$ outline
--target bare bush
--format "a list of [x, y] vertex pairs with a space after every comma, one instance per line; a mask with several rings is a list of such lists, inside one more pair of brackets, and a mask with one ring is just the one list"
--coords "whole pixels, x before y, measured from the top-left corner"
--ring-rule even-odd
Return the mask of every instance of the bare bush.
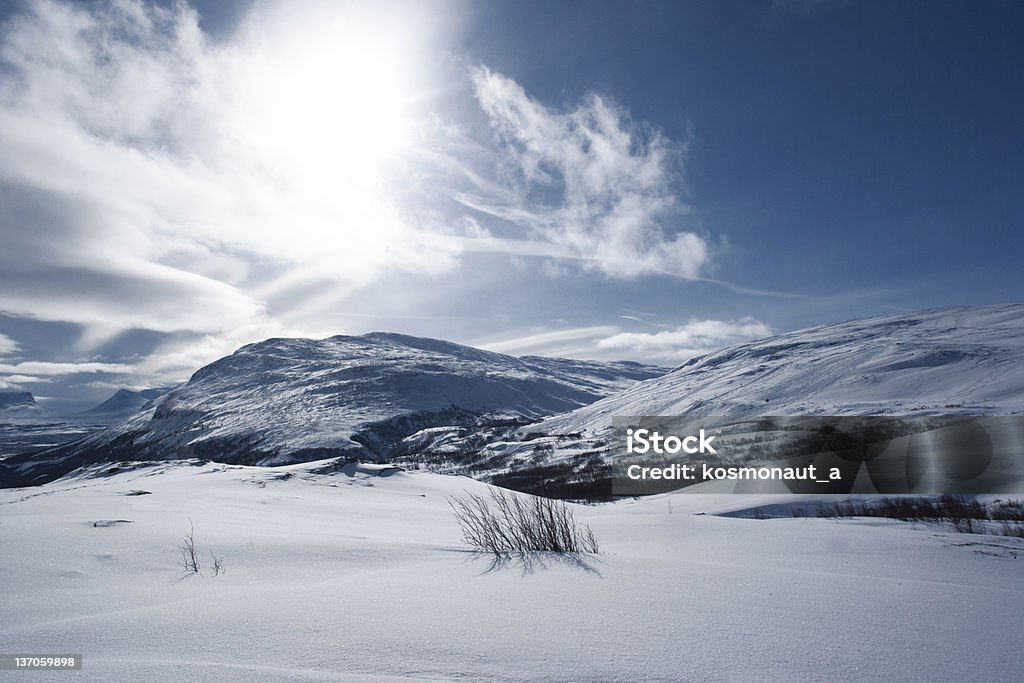
[[994, 534], [1024, 538], [1024, 502], [1017, 500], [997, 501], [987, 506], [976, 499], [963, 496], [944, 495], [937, 498], [917, 497], [886, 498], [869, 501], [841, 501], [831, 504], [820, 504], [817, 509], [817, 516], [835, 519], [857, 517], [882, 517], [917, 522], [936, 522], [949, 524], [956, 532], [972, 534]]
[[[201, 565], [199, 559], [199, 550], [195, 540], [194, 527], [192, 520], [190, 518], [190, 528], [188, 533], [184, 537], [183, 543], [178, 547], [181, 558], [181, 564], [186, 573], [201, 574]], [[218, 556], [210, 549], [213, 575], [218, 576], [224, 572], [223, 558]]]
[[1014, 537], [1024, 539], [1024, 527], [1020, 523], [1016, 523], [1009, 521], [1001, 521], [1001, 535], [1010, 537]]
[[210, 550], [210, 553], [212, 561], [212, 569], [214, 576], [218, 576], [224, 572], [223, 563], [223, 558], [216, 556], [212, 550]]
[[1024, 521], [1024, 501], [1020, 500], [1001, 500], [995, 502], [990, 508], [990, 516], [992, 520], [1009, 521]]
[[448, 501], [462, 530], [464, 542], [477, 550], [498, 555], [536, 551], [567, 553], [599, 553], [599, 546], [589, 526], [575, 522], [572, 512], [564, 502], [543, 497], [519, 495], [500, 488], [492, 488], [489, 502], [484, 496], [469, 493], [464, 497], [450, 497]]
[[190, 519], [190, 531], [185, 535], [183, 544], [178, 547], [181, 554], [182, 564], [186, 572], [191, 573], [199, 573], [200, 567], [198, 556], [198, 551], [195, 543], [194, 534], [194, 525]]

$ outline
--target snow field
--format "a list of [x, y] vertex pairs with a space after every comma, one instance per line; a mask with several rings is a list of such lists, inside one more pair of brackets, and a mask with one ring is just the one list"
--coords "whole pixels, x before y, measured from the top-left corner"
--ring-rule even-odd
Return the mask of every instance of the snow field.
[[[281, 681], [435, 679], [581, 681], [1013, 680], [1024, 670], [1019, 640], [1021, 607], [1024, 603], [1023, 544], [1015, 539], [955, 534], [935, 527], [880, 521], [727, 517], [797, 497], [674, 495], [574, 509], [578, 521], [590, 523], [603, 550], [599, 556], [563, 557], [545, 554], [499, 559], [467, 552], [445, 497], [487, 487], [465, 478], [360, 465], [330, 476], [311, 474], [317, 463], [274, 468], [166, 463], [103, 476], [101, 467], [41, 487], [0, 491], [0, 641], [5, 652], [74, 652], [85, 656], [81, 673], [32, 673], [32, 680], [158, 681]], [[201, 575], [184, 575], [177, 552], [191, 520], [205, 569]], [[224, 559], [226, 574], [211, 575], [209, 549]], [[0, 672], [0, 680], [27, 680], [23, 672]], [[99, 527], [102, 520], [131, 520]]]

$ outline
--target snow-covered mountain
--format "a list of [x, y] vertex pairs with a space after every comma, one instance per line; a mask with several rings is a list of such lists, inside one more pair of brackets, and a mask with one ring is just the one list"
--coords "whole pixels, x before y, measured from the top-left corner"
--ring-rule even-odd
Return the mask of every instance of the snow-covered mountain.
[[0, 423], [28, 423], [55, 422], [60, 420], [55, 414], [38, 404], [31, 392], [21, 391], [0, 391]]
[[156, 460], [198, 457], [244, 464], [283, 464], [346, 454], [364, 459], [387, 459], [392, 444], [418, 429], [443, 425], [479, 426], [480, 415], [521, 421], [576, 408], [664, 372], [663, 368], [628, 362], [607, 363], [546, 358], [513, 357], [448, 342], [386, 333], [375, 333], [356, 337], [340, 336], [324, 339], [272, 339], [247, 346], [197, 371], [188, 382], [174, 389], [125, 422], [75, 443], [32, 455], [14, 456], [6, 460], [7, 476], [0, 472], [0, 483], [46, 481], [88, 462], [119, 460]]
[[821, 326], [733, 346], [693, 359], [675, 370], [627, 389], [611, 397], [545, 421], [544, 429], [559, 433], [592, 432], [606, 428], [613, 416], [676, 415], [743, 417], [761, 415], [991, 415], [1024, 413], [1024, 303], [929, 310], [919, 313], [890, 315]]
[[274, 339], [248, 346], [196, 372], [193, 377], [126, 422], [76, 443], [31, 456], [12, 456], [5, 461], [0, 483], [45, 481], [88, 462], [196, 457], [240, 463], [277, 464], [343, 455], [366, 459], [424, 463], [439, 471], [468, 472], [510, 487], [573, 496], [602, 495], [591, 485], [605, 477], [612, 444], [609, 438], [613, 418], [652, 415], [748, 417], [798, 415], [998, 415], [1024, 412], [1024, 304], [1008, 304], [897, 314], [817, 327], [737, 345], [692, 360], [670, 372], [630, 363], [601, 363], [529, 357], [516, 358], [441, 341], [379, 333], [322, 340]]
[[811, 328], [737, 345], [692, 360], [666, 374], [636, 384], [612, 396], [524, 427], [496, 434], [469, 456], [468, 438], [455, 435], [413, 435], [408, 439], [424, 441], [418, 448], [420, 460], [450, 462], [452, 471], [469, 470], [485, 473], [484, 478], [514, 488], [573, 496], [607, 495], [608, 458], [617, 455], [611, 435], [613, 419], [644, 416], [708, 416], [742, 418], [765, 416], [835, 415], [927, 416], [932, 415], [1011, 415], [1024, 413], [1024, 304], [1011, 304], [943, 309], [884, 316]]
[[123, 420], [140, 411], [146, 404], [168, 392], [171, 388], [154, 388], [139, 390], [131, 390], [122, 388], [109, 398], [98, 405], [75, 416], [81, 420], [105, 422], [110, 423]]

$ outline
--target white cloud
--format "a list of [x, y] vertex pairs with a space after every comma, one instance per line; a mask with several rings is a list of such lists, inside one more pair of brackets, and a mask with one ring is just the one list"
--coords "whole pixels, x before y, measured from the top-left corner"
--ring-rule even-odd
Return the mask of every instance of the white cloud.
[[6, 335], [0, 333], [0, 355], [6, 355], [11, 354], [19, 350], [19, 345], [12, 339]]
[[83, 382], [70, 385], [71, 389], [94, 389], [108, 391], [117, 391], [123, 389], [134, 391], [141, 391], [155, 387], [149, 385], [97, 380], [98, 381]]
[[409, 101], [417, 98], [415, 53], [434, 31], [433, 13], [410, 4], [399, 12], [373, 5], [313, 6], [260, 2], [236, 34], [216, 44], [200, 31], [196, 12], [181, 2], [162, 7], [134, 0], [105, 0], [84, 4], [36, 0], [4, 22], [0, 36], [0, 217], [0, 312], [38, 319], [67, 321], [104, 328], [86, 338], [105, 339], [119, 329], [186, 330], [217, 334], [245, 325], [278, 328], [272, 311], [291, 308], [295, 284], [347, 294], [390, 271], [439, 273], [454, 267], [458, 246], [409, 222], [389, 192], [387, 166], [402, 156], [414, 133]]
[[50, 383], [69, 375], [106, 373], [122, 375], [134, 372], [133, 366], [119, 363], [87, 362], [60, 362], [24, 361], [15, 363], [0, 363], [0, 389], [22, 389], [24, 384], [35, 384]]
[[[474, 345], [494, 351], [516, 355], [547, 355], [608, 360], [633, 360], [650, 363], [674, 363], [744, 341], [772, 335], [774, 331], [767, 325], [750, 316], [734, 321], [710, 320], [694, 320], [683, 325], [651, 333], [623, 331], [619, 326], [605, 325], [531, 330], [508, 338], [479, 340]], [[632, 319], [629, 315], [618, 317]], [[648, 325], [653, 323], [640, 321]]]
[[503, 157], [514, 162], [504, 170], [512, 192], [494, 193], [475, 182], [475, 193], [457, 193], [455, 198], [468, 207], [526, 229], [531, 246], [524, 240], [506, 240], [500, 245], [514, 251], [517, 245], [531, 253], [578, 260], [586, 267], [614, 277], [631, 277], [659, 273], [695, 278], [709, 259], [709, 247], [697, 233], [674, 230], [670, 224], [689, 210], [679, 197], [680, 169], [685, 146], [668, 140], [658, 129], [631, 121], [629, 114], [612, 100], [592, 93], [571, 110], [555, 111], [530, 98], [521, 86], [509, 78], [479, 66], [471, 72], [477, 98], [503, 145]]
[[0, 379], [8, 388], [18, 386], [24, 383], [41, 383], [50, 382], [51, 378], [28, 375], [23, 375], [15, 374], [13, 375], [3, 375]]
[[[482, 68], [470, 72], [475, 95], [497, 138], [478, 141], [433, 111], [442, 84], [430, 65], [453, 14], [439, 3], [298, 3], [258, 0], [237, 31], [215, 42], [200, 30], [196, 13], [185, 3], [150, 4], [137, 0], [29, 0], [0, 27], [0, 314], [77, 324], [83, 331], [73, 350], [87, 358], [126, 330], [152, 330], [167, 336], [148, 356], [123, 364], [50, 364], [1, 372], [37, 378], [80, 372], [126, 373], [143, 386], [174, 381], [247, 342], [272, 336], [322, 336], [351, 330], [333, 328], [355, 296], [394, 275], [451, 273], [472, 251], [548, 258], [552, 276], [582, 269], [618, 278], [661, 273], [697, 278], [710, 257], [706, 240], [678, 224], [688, 209], [680, 195], [683, 143], [673, 142], [608, 98], [590, 94], [572, 109], [546, 108], [510, 79]], [[592, 356], [594, 341], [615, 335], [617, 328], [595, 327], [545, 338], [527, 334], [509, 349]], [[0, 335], [0, 354], [25, 353], [12, 339]], [[385, 307], [404, 294], [390, 290], [379, 297]]]
[[578, 328], [568, 328], [549, 331], [545, 330], [531, 332], [512, 338], [477, 343], [480, 348], [513, 355], [544, 355], [578, 357], [588, 355], [586, 351], [592, 351], [594, 340], [614, 333], [619, 329], [613, 326], [593, 326]]
[[[127, 364], [94, 362], [67, 363], [63, 362], [25, 361], [12, 364], [0, 363], [0, 373], [23, 373], [28, 375], [49, 376], [60, 376], [77, 373], [125, 373], [133, 371], [133, 367]], [[25, 381], [37, 381], [35, 380], [21, 380]]]
[[713, 351], [728, 345], [752, 339], [770, 336], [773, 332], [770, 327], [750, 316], [734, 321], [708, 320], [695, 320], [673, 329], [650, 333], [623, 332], [598, 340], [597, 345], [600, 349], [627, 353], [632, 357], [647, 357], [652, 359], [678, 361]]

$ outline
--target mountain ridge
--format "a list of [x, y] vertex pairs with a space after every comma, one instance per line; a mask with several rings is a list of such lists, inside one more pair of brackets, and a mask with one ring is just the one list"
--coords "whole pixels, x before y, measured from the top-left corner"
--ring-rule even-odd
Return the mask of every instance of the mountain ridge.
[[740, 418], [815, 415], [858, 416], [1016, 415], [1024, 413], [1024, 303], [926, 310], [832, 323], [738, 344], [690, 360], [663, 375], [643, 381], [591, 404], [495, 435], [485, 444], [474, 446], [472, 436], [462, 437], [452, 433], [412, 435], [421, 462], [452, 462], [447, 471], [479, 471], [491, 483], [538, 493], [570, 497], [607, 497], [610, 493], [608, 461], [618, 455], [611, 433], [614, 419], [647, 416]]
[[444, 341], [387, 333], [373, 333], [357, 337], [340, 335], [324, 339], [274, 338], [250, 344], [197, 370], [186, 383], [175, 388], [126, 421], [69, 445], [6, 460], [0, 483], [42, 481], [87, 463], [114, 460], [205, 458], [241, 464], [281, 464], [338, 456], [372, 460], [386, 458], [391, 444], [412, 431], [431, 426], [457, 424], [473, 426], [483, 418], [523, 422], [590, 403], [638, 381], [662, 373], [666, 369], [634, 363], [519, 358]]
[[1024, 413], [1024, 304], [1001, 304], [900, 313], [823, 325], [731, 346], [690, 360], [670, 372], [629, 362], [603, 363], [526, 356], [517, 358], [447, 342], [389, 333], [331, 337], [320, 340], [274, 338], [248, 345], [196, 371], [191, 379], [124, 423], [69, 446], [4, 461], [0, 481], [34, 482], [91, 462], [196, 457], [245, 464], [279, 464], [341, 456], [367, 460], [398, 460], [454, 473], [470, 473], [503, 485], [523, 487], [540, 480], [552, 495], [572, 495], [576, 481], [586, 490], [606, 472], [606, 458], [613, 455], [608, 435], [614, 417], [653, 415], [742, 417], [812, 415], [1010, 415]]
[[569, 430], [594, 429], [597, 415], [719, 415], [737, 417], [760, 414], [791, 415], [976, 414], [1005, 414], [1024, 411], [1024, 304], [999, 304], [935, 309], [871, 317], [821, 325], [735, 345], [692, 359], [659, 377], [567, 414], [552, 418], [546, 422]]

